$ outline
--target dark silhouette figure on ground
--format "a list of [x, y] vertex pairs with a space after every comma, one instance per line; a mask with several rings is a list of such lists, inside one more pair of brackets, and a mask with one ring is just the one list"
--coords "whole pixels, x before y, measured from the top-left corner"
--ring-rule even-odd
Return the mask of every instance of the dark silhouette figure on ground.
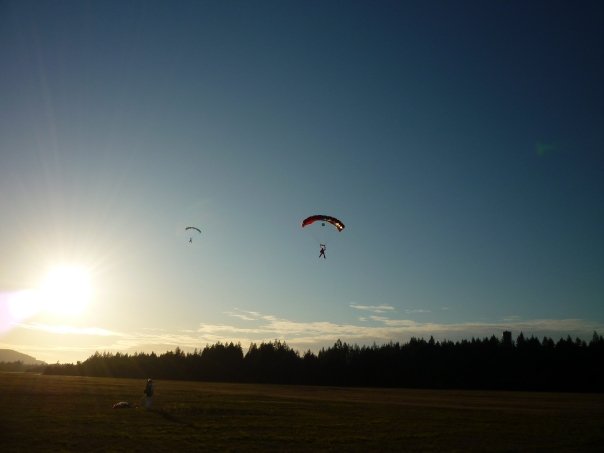
[[145, 407], [146, 409], [150, 409], [152, 405], [152, 399], [154, 391], [154, 384], [151, 378], [147, 379], [146, 385], [144, 391], [145, 396], [146, 394], [145, 401]]

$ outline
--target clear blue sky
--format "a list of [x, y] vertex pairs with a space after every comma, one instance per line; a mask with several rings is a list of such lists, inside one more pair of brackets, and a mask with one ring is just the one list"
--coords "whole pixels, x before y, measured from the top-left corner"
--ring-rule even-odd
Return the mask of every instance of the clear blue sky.
[[[281, 339], [300, 351], [332, 345], [337, 338], [357, 345], [407, 340], [412, 336], [454, 339], [499, 335], [505, 329], [534, 335], [591, 337], [594, 330], [604, 333], [604, 11], [601, 1], [545, 1], [0, 1], [0, 348], [15, 349], [49, 362], [83, 360], [97, 350], [126, 352], [201, 348], [221, 340], [249, 343]], [[79, 278], [72, 275], [50, 302], [40, 303], [47, 271], [64, 265], [80, 268], [90, 277], [84, 306], [61, 307], [60, 299]], [[301, 220], [312, 214], [332, 214], [347, 225], [341, 233], [318, 224], [302, 230]], [[327, 260], [317, 258], [321, 241], [327, 242]], [[189, 243], [188, 225], [203, 230]]]

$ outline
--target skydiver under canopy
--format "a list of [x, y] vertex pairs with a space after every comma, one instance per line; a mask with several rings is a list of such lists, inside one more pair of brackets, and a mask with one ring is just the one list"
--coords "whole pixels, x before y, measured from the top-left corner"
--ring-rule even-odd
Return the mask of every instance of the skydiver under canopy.
[[[199, 228], [191, 226], [187, 226], [185, 229], [185, 231], [190, 230], [194, 230], [201, 234], [201, 230]], [[189, 243], [192, 243], [192, 236], [190, 236]]]
[[324, 244], [320, 244], [320, 250], [319, 259], [322, 256], [325, 260], [326, 258], [325, 252], [326, 248], [326, 245]]

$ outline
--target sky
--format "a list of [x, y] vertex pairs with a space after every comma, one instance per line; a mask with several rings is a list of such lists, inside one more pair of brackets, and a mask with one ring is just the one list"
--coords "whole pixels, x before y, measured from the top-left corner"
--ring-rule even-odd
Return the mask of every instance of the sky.
[[[503, 334], [591, 338], [594, 331], [604, 334], [604, 4], [599, 1], [218, 1], [0, 1], [0, 348], [14, 349], [50, 363], [73, 363], [97, 352], [164, 352], [178, 347], [187, 352], [220, 342], [240, 343], [245, 353], [250, 344], [280, 340], [302, 353], [332, 346], [337, 339], [359, 345], [405, 342], [414, 337], [456, 340]], [[315, 214], [333, 215], [347, 226], [342, 232], [320, 221], [302, 229], [301, 220]], [[327, 259], [319, 258], [320, 244], [325, 242]], [[184, 229], [196, 225], [202, 233]]]

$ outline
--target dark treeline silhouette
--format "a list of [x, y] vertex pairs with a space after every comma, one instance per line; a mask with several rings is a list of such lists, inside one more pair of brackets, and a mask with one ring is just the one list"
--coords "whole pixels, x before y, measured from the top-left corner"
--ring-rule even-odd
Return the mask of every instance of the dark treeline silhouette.
[[131, 355], [119, 353], [96, 353], [81, 363], [48, 365], [45, 369], [45, 374], [141, 378], [235, 382], [351, 386], [429, 388], [492, 389], [553, 391], [604, 392], [604, 379], [600, 371], [604, 358], [604, 337], [594, 332], [591, 342], [566, 337], [555, 342], [550, 338], [527, 338], [521, 333], [514, 342], [510, 332], [505, 332], [502, 339], [495, 337], [457, 341], [438, 341], [413, 338], [406, 344], [392, 343], [369, 346], [349, 345], [338, 340], [332, 347], [322, 349], [316, 354], [309, 351], [301, 355], [282, 341], [257, 344], [253, 343], [245, 355], [240, 344], [219, 343], [185, 354], [180, 348], [160, 355], [141, 353]]
[[0, 371], [7, 372], [25, 372], [42, 373], [45, 369], [47, 365], [37, 364], [35, 365], [31, 364], [27, 364], [21, 361], [4, 362], [0, 362]]

